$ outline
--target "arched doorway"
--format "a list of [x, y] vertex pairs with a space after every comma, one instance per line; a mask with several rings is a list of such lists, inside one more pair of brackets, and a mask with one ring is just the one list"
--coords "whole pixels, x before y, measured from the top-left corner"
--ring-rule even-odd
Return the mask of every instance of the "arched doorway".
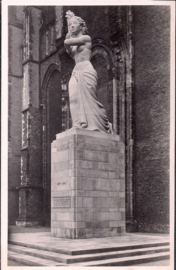
[[113, 123], [113, 75], [112, 68], [113, 68], [111, 56], [107, 48], [103, 47], [98, 44], [96, 44], [96, 40], [92, 43], [94, 43], [92, 51], [91, 62], [93, 66], [97, 72], [98, 79], [97, 84], [97, 97], [99, 102], [102, 103], [106, 110], [108, 118], [111, 123]]
[[43, 105], [42, 119], [43, 133], [42, 131], [43, 136], [42, 140], [43, 160], [43, 186], [44, 190], [43, 197], [43, 215], [44, 225], [50, 225], [51, 205], [51, 165], [51, 144], [56, 138], [56, 134], [62, 132], [62, 100], [61, 79], [61, 75], [57, 67], [56, 68], [54, 65], [49, 68], [47, 72], [44, 80], [43, 95], [43, 101], [42, 105]]

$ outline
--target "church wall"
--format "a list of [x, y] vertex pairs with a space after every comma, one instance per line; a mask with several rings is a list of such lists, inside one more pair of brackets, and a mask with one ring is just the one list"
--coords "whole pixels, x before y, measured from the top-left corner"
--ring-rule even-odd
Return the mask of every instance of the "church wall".
[[169, 7], [155, 6], [157, 7], [142, 7], [133, 7], [133, 14], [134, 24], [133, 31], [134, 53], [134, 64], [133, 68], [134, 76], [134, 98], [133, 102], [134, 110], [134, 177], [135, 211], [134, 215], [138, 231], [147, 232], [168, 232], [169, 214], [169, 122], [169, 101], [169, 93], [170, 89], [169, 83], [170, 79], [169, 68], [169, 43], [170, 39], [169, 18]]
[[[133, 26], [132, 33], [134, 54], [133, 61], [133, 73], [134, 87], [133, 91], [134, 163], [133, 173], [134, 187], [134, 219], [137, 231], [150, 232], [167, 232], [169, 213], [168, 207], [169, 201], [169, 95], [169, 12], [168, 7], [143, 7], [137, 6], [132, 8]], [[33, 9], [31, 18], [30, 39], [32, 59], [30, 75], [32, 92], [31, 98], [33, 106], [30, 112], [30, 124], [34, 127], [30, 131], [30, 137], [31, 147], [29, 152], [21, 151], [21, 128], [22, 122], [21, 111], [23, 78], [22, 77], [22, 52], [21, 48], [24, 36], [23, 23], [23, 7], [14, 8], [10, 9], [9, 34], [9, 212], [10, 222], [14, 222], [18, 215], [18, 209], [19, 199], [16, 187], [20, 185], [21, 164], [20, 157], [24, 155], [24, 166], [31, 164], [31, 172], [30, 179], [37, 184], [43, 184], [42, 167], [41, 161], [46, 149], [42, 148], [41, 124], [45, 125], [43, 115], [43, 91], [47, 86], [43, 84], [45, 76], [49, 67], [54, 64], [62, 75], [70, 73], [74, 65], [73, 61], [64, 51], [62, 46], [57, 50], [55, 42], [56, 35], [55, 30], [55, 23], [52, 12], [45, 13], [47, 20], [43, 22], [42, 31], [38, 32], [42, 23], [38, 18], [41, 9]], [[127, 33], [127, 7], [87, 7], [63, 6], [63, 17], [68, 9], [72, 10], [77, 16], [81, 16], [86, 22], [90, 35], [93, 40], [93, 45], [102, 47], [102, 43], [97, 44], [99, 38], [108, 51], [108, 57], [112, 54], [113, 61], [119, 63], [119, 67], [129, 63], [124, 63], [128, 57], [130, 39]], [[98, 69], [100, 86], [99, 90], [100, 100], [106, 107], [109, 119], [113, 119], [112, 79], [113, 75], [109, 68], [105, 71], [106, 65], [101, 65], [101, 55], [97, 53], [95, 63], [99, 65]], [[130, 129], [131, 122], [126, 120], [125, 112], [120, 109], [122, 105], [119, 100], [117, 111], [120, 125], [119, 131], [125, 133], [120, 126], [126, 127], [126, 138]], [[121, 74], [117, 67], [117, 85], [123, 84], [126, 88], [121, 87], [119, 95], [129, 95], [126, 77], [131, 77], [127, 74]], [[34, 205], [38, 205], [37, 196], [43, 197], [42, 192], [38, 194], [30, 190], [31, 194], [28, 209], [33, 212]], [[66, 37], [67, 29], [65, 20], [61, 39]], [[120, 57], [119, 48], [123, 51], [124, 59], [120, 62]], [[41, 205], [39, 205], [35, 215], [39, 215]], [[36, 89], [36, 85], [39, 85], [40, 93]], [[40, 59], [39, 68], [36, 62]], [[131, 156], [127, 153], [127, 159]], [[124, 96], [120, 99], [124, 101]]]
[[16, 78], [11, 76], [10, 78], [9, 76], [9, 130], [8, 134], [9, 140], [9, 144], [8, 169], [9, 167], [8, 174], [8, 178], [9, 200], [9, 223], [14, 222], [14, 221], [18, 216], [18, 190], [16, 189], [19, 185], [20, 184], [21, 162], [21, 151], [20, 153], [21, 145], [21, 89], [22, 83], [20, 78]]
[[40, 18], [40, 16], [41, 10], [38, 8], [36, 7], [32, 9], [30, 19], [29, 34], [30, 52], [31, 52], [30, 59], [36, 61], [40, 60], [39, 59], [39, 51], [40, 53], [39, 46], [39, 41], [40, 43], [39, 36], [39, 30], [41, 26], [42, 22]]
[[22, 94], [22, 52], [23, 30], [23, 12], [22, 14], [23, 7], [19, 7], [17, 10], [15, 7], [9, 7], [9, 34], [8, 38], [9, 46], [8, 52], [9, 62], [8, 61], [9, 67], [8, 71], [9, 75], [8, 83], [9, 93], [8, 107], [9, 111], [8, 130], [8, 141], [9, 145], [8, 158], [8, 188], [9, 192], [8, 201], [8, 208], [9, 224], [14, 224], [17, 217], [19, 213], [19, 196], [17, 187], [18, 187], [20, 183], [21, 165], [21, 118]]
[[[9, 73], [14, 76], [22, 76], [22, 47], [23, 33], [23, 29], [18, 27], [14, 25], [9, 25], [9, 59], [10, 57], [9, 66]], [[18, 36], [18, 40], [17, 38]]]

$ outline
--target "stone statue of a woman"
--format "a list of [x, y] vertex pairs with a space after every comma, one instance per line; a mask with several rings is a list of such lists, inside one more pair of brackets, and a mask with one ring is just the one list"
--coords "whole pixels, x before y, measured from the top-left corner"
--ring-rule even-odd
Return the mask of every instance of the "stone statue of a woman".
[[73, 12], [69, 11], [66, 14], [68, 26], [68, 33], [64, 42], [65, 47], [67, 52], [75, 61], [75, 65], [69, 84], [69, 93], [70, 107], [72, 122], [72, 127], [83, 128], [89, 130], [100, 131], [108, 133], [112, 133], [112, 126], [109, 122], [106, 113], [105, 109], [102, 104], [98, 102], [96, 93], [97, 83], [97, 74], [95, 70], [90, 62], [92, 42], [90, 37], [87, 33], [87, 28], [85, 22], [79, 17], [75, 16]]

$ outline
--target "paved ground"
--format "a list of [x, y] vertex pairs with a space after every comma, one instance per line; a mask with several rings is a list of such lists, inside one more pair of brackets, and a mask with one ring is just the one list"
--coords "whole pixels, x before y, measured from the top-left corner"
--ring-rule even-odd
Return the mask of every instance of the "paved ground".
[[[24, 233], [20, 232], [21, 233], [11, 233], [9, 236], [9, 240], [18, 242], [31, 244], [39, 246], [52, 247], [52, 248], [70, 250], [70, 251], [86, 249], [99, 248], [112, 246], [110, 247], [116, 246], [120, 246], [140, 244], [153, 242], [164, 241], [169, 241], [169, 237], [168, 235], [164, 235], [135, 233], [128, 233], [124, 236], [109, 237], [103, 238], [80, 239], [71, 239], [59, 238], [51, 237], [49, 231], [41, 232], [31, 232], [29, 228], [30, 233], [25, 233], [25, 239], [24, 237]], [[34, 236], [35, 233], [35, 238]]]

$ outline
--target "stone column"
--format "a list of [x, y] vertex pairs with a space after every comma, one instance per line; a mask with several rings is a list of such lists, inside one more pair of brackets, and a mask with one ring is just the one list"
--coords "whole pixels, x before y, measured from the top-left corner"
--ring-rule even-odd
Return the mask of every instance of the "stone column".
[[24, 31], [23, 61], [23, 93], [22, 116], [22, 138], [21, 161], [21, 184], [19, 187], [19, 216], [16, 222], [16, 225], [23, 226], [32, 226], [41, 224], [42, 206], [42, 195], [41, 162], [41, 120], [39, 104], [39, 29], [41, 25], [41, 10], [36, 7], [26, 7], [24, 11], [25, 12]]
[[125, 231], [125, 184], [124, 161], [124, 144], [120, 140], [118, 135], [110, 135], [105, 133], [93, 131], [88, 131], [81, 129], [73, 128], [65, 132], [61, 133], [56, 136], [56, 140], [52, 144], [52, 153], [51, 192], [51, 235], [57, 237], [70, 238], [74, 239], [98, 237], [105, 237], [123, 235]]

